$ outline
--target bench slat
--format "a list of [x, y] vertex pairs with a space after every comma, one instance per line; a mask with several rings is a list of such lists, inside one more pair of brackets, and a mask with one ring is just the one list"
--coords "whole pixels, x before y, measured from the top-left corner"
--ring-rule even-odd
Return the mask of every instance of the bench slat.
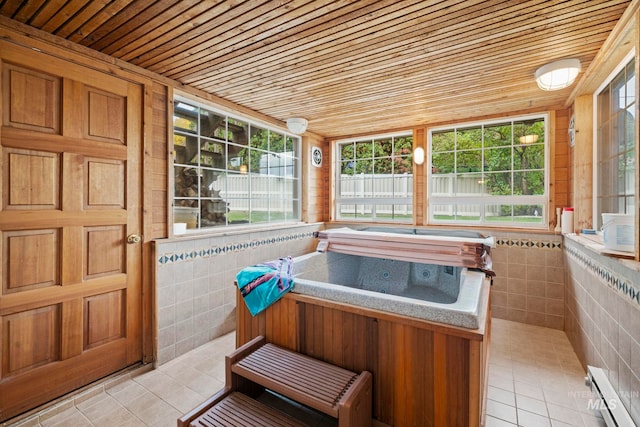
[[305, 365], [293, 363], [288, 359], [280, 358], [277, 363], [279, 365], [274, 369], [273, 359], [259, 355], [248, 360], [243, 360], [240, 365], [269, 377], [280, 381], [297, 385], [302, 389], [309, 389], [314, 390], [320, 396], [327, 396], [326, 399], [330, 401], [335, 402], [344, 389], [354, 378], [356, 374], [352, 374], [348, 377], [337, 379], [331, 376], [331, 372], [324, 369], [317, 369], [322, 367]]
[[305, 427], [306, 425], [272, 408], [250, 398], [240, 393], [232, 393], [191, 423], [190, 426], [197, 427], [253, 427], [257, 426], [292, 427]]
[[353, 372], [304, 355], [286, 350], [271, 344], [265, 344], [231, 366], [233, 372], [272, 390], [282, 394], [322, 412], [337, 417], [338, 413], [338, 403], [345, 392], [358, 376]]

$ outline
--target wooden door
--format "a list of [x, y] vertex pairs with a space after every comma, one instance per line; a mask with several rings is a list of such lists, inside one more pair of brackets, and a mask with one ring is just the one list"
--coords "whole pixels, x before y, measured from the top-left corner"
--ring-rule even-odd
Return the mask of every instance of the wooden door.
[[142, 114], [143, 92], [140, 85], [111, 76], [35, 51], [0, 41], [2, 126], [0, 135], [2, 203], [0, 213], [0, 249], [2, 253], [0, 308], [0, 420], [7, 419], [138, 361], [142, 359], [141, 312], [141, 242], [126, 243], [140, 233], [141, 221], [140, 199]]

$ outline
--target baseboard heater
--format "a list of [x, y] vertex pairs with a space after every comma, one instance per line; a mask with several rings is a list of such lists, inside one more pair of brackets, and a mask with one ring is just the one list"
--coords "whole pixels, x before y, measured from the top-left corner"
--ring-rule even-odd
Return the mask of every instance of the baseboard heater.
[[585, 383], [591, 390], [593, 394], [592, 398], [588, 402], [589, 408], [599, 410], [605, 422], [608, 427], [637, 427], [608, 379], [603, 369], [591, 366], [587, 366], [587, 375], [585, 378]]

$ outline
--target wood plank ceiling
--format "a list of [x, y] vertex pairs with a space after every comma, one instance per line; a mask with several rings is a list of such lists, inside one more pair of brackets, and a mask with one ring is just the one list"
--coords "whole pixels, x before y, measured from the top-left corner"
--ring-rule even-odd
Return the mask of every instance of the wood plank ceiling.
[[585, 70], [630, 2], [626, 0], [317, 0], [155, 0], [1, 0], [0, 14], [15, 20], [126, 61], [281, 120], [298, 115], [309, 119], [309, 130], [327, 137], [368, 133], [532, 109], [562, 108], [572, 89], [547, 93], [537, 88], [532, 75], [544, 63], [563, 58], [578, 58]]

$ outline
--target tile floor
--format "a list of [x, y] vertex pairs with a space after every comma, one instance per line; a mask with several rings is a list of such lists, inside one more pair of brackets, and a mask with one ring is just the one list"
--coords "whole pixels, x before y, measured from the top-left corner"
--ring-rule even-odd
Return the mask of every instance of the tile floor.
[[[584, 373], [565, 334], [561, 331], [517, 323], [498, 319], [493, 320], [486, 427], [520, 426], [525, 427], [604, 426], [604, 422], [587, 405], [590, 395], [583, 381]], [[192, 408], [222, 387], [224, 382], [224, 355], [234, 348], [234, 334], [230, 333], [190, 352], [154, 370], [141, 369], [104, 383], [11, 426], [169, 426], [174, 427], [179, 416]], [[314, 426], [327, 426], [332, 424], [322, 417], [312, 418], [305, 417]]]

